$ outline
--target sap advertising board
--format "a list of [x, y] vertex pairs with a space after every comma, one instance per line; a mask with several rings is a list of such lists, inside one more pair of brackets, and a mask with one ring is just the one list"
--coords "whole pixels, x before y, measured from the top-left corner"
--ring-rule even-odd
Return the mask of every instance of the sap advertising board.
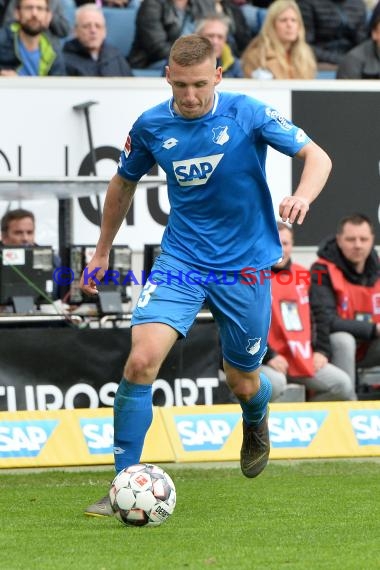
[[[219, 413], [217, 406], [215, 413], [178, 414], [173, 410], [174, 425], [185, 457], [193, 452], [208, 452], [210, 460], [213, 454], [223, 453], [236, 429], [240, 429], [241, 419], [241, 412]], [[329, 416], [330, 408], [321, 406], [320, 410], [309, 410], [284, 412], [272, 410], [269, 421], [270, 436], [272, 449], [275, 455], [276, 450], [298, 450], [307, 452], [320, 433]], [[0, 459], [37, 458], [54, 435], [59, 425], [59, 420], [40, 419], [24, 421], [3, 421], [0, 430]], [[375, 449], [380, 447], [380, 417], [378, 409], [358, 409], [347, 410], [347, 425], [342, 426], [347, 430], [346, 435], [353, 438], [354, 443], [365, 452], [365, 448], [369, 446]], [[113, 421], [111, 416], [106, 418], [79, 418], [79, 437], [81, 437], [89, 455], [95, 457], [113, 453]], [[325, 452], [321, 451], [315, 455], [324, 456]]]

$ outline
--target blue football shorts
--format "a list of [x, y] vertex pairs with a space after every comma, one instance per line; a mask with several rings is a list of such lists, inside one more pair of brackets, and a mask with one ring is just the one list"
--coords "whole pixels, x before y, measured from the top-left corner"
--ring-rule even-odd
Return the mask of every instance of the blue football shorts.
[[196, 269], [162, 252], [156, 259], [149, 278], [141, 292], [132, 316], [131, 325], [157, 322], [166, 324], [177, 330], [180, 336], [185, 337], [205, 302], [218, 325], [223, 357], [231, 366], [246, 371], [253, 371], [260, 366], [267, 348], [267, 339], [271, 315], [271, 291], [270, 280], [259, 281], [249, 278], [245, 279], [237, 272], [226, 273]]

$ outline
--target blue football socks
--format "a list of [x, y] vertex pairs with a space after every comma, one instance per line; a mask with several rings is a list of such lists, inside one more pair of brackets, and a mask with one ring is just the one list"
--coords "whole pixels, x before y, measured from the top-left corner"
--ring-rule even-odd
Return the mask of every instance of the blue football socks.
[[270, 400], [272, 392], [272, 387], [268, 378], [262, 373], [260, 373], [260, 387], [258, 392], [247, 402], [240, 401], [240, 405], [243, 411], [243, 420], [249, 425], [258, 425], [263, 419], [266, 413], [268, 404]]
[[133, 384], [122, 378], [115, 396], [114, 403], [114, 450], [115, 468], [117, 473], [128, 466], [139, 463], [142, 452], [145, 437], [153, 419], [152, 398], [152, 385], [147, 385]]

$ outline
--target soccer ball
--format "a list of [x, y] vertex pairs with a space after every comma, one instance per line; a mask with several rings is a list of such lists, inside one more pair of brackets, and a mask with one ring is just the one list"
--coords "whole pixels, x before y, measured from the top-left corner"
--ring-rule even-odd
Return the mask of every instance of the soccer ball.
[[166, 521], [173, 512], [176, 504], [176, 492], [174, 483], [168, 474], [161, 468], [155, 465], [146, 463], [133, 465], [118, 473], [111, 484], [109, 495], [112, 507], [116, 517], [119, 521], [128, 526], [157, 526]]

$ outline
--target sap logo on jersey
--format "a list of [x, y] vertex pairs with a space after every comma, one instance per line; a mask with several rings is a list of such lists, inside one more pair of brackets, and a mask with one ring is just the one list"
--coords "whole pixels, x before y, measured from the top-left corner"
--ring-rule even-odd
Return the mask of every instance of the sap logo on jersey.
[[353, 410], [349, 412], [351, 424], [353, 429], [359, 446], [374, 445], [380, 446], [380, 410]]
[[58, 422], [55, 420], [38, 420], [36, 421], [2, 421], [0, 428], [0, 458], [6, 458], [37, 457], [50, 437]]
[[113, 441], [114, 431], [112, 418], [108, 418], [98, 419], [93, 418], [89, 419], [80, 419], [80, 424], [87, 446], [89, 454], [106, 454], [113, 453]]
[[271, 412], [269, 419], [269, 427], [271, 444], [275, 448], [295, 447], [304, 448], [309, 446], [318, 432], [327, 415], [327, 412], [321, 411], [311, 411], [309, 412]]
[[225, 414], [203, 414], [187, 416], [175, 416], [174, 418], [184, 451], [216, 451], [221, 449], [237, 424], [241, 419], [241, 413], [227, 413]]
[[222, 154], [208, 156], [179, 161], [173, 161], [173, 168], [177, 181], [180, 186], [204, 185], [209, 179], [224, 155]]

